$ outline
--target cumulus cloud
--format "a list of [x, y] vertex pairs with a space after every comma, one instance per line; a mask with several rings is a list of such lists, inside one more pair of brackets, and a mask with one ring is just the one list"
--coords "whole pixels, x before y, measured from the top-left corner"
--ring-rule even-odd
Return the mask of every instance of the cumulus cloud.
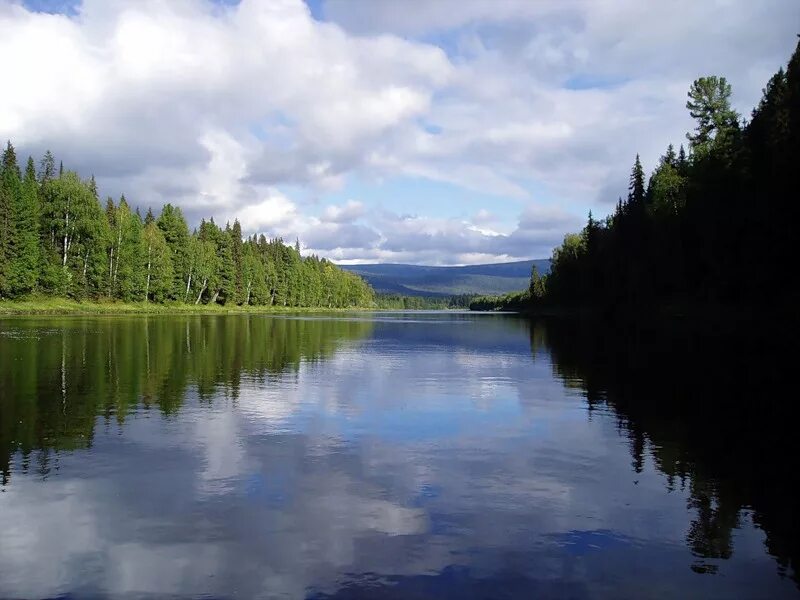
[[333, 223], [339, 223], [351, 221], [360, 218], [365, 212], [363, 203], [349, 199], [345, 205], [341, 206], [332, 205], [326, 208], [321, 218], [321, 220]]
[[[648, 4], [627, 0], [616, 2], [440, 1], [415, 5], [386, 0], [363, 3], [323, 0], [319, 20], [302, 0], [219, 2], [208, 0], [77, 0], [64, 3], [64, 11], [40, 12], [42, 3], [0, 0], [0, 64], [5, 88], [0, 97], [0, 135], [12, 139], [22, 153], [42, 154], [48, 147], [83, 175], [96, 174], [102, 192], [125, 195], [142, 207], [177, 202], [193, 222], [212, 215], [219, 221], [239, 217], [250, 230], [301, 236], [308, 248], [341, 259], [399, 259], [436, 264], [544, 255], [590, 207], [600, 214], [620, 195], [635, 153], [650, 167], [670, 141], [680, 142], [691, 124], [683, 107], [688, 84], [699, 75], [718, 72], [733, 81], [736, 107], [745, 115], [757, 100], [766, 78], [786, 60], [795, 41], [797, 10], [792, 2], [729, 0]], [[380, 186], [411, 180], [436, 182], [495, 199], [473, 209], [504, 215], [490, 225], [479, 214], [470, 220], [456, 201], [430, 194], [431, 213], [401, 219], [402, 201], [379, 208]], [[544, 231], [510, 219], [509, 214], [530, 214], [556, 202], [571, 219]]]

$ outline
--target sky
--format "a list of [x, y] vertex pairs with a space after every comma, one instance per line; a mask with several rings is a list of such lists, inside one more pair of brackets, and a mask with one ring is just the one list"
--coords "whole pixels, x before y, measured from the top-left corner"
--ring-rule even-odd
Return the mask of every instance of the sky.
[[300, 240], [304, 254], [316, 253], [339, 262], [401, 262], [443, 265], [484, 263], [547, 257], [567, 232], [579, 230], [591, 210], [596, 217], [606, 215], [626, 192], [628, 175], [637, 152], [650, 171], [669, 143], [681, 144], [693, 124], [684, 106], [690, 82], [701, 75], [718, 74], [732, 82], [734, 106], [747, 118], [768, 78], [787, 62], [800, 30], [800, 3], [795, 0], [675, 0], [667, 3], [630, 0], [87, 0], [0, 0], [0, 137], [12, 140], [20, 155], [39, 157], [47, 148], [84, 177], [95, 174], [101, 194], [125, 197], [143, 210], [170, 202], [180, 206], [193, 226], [212, 215], [219, 224], [239, 218], [244, 232]]

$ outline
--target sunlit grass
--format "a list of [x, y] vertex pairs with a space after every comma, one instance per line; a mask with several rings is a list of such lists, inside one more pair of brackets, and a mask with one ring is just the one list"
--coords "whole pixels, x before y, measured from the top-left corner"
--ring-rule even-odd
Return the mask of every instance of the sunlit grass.
[[0, 300], [0, 315], [53, 314], [77, 315], [106, 314], [209, 314], [304, 312], [340, 312], [348, 310], [363, 310], [371, 307], [354, 307], [346, 309], [338, 309], [272, 306], [231, 306], [176, 303], [124, 302], [103, 300], [93, 301], [79, 301], [63, 298], [35, 296], [16, 300]]

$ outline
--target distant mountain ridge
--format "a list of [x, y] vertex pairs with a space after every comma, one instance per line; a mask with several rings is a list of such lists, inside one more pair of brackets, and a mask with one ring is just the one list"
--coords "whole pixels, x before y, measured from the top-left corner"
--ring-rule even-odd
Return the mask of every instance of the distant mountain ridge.
[[549, 273], [551, 259], [535, 259], [514, 262], [447, 267], [388, 263], [384, 264], [368, 264], [338, 265], [343, 269], [360, 275], [379, 293], [391, 293], [412, 296], [432, 296], [436, 297], [466, 294], [484, 295], [503, 294], [528, 288], [532, 265], [536, 265], [540, 273]]

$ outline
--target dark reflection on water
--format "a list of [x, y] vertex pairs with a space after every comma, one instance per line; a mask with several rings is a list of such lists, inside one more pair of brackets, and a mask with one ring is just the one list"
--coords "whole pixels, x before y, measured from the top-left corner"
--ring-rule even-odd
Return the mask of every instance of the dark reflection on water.
[[251, 316], [0, 320], [0, 597], [133, 597], [498, 598], [797, 597], [798, 530], [794, 494], [798, 471], [788, 358], [774, 331], [703, 332], [679, 326], [624, 328], [565, 321], [534, 323], [509, 316], [429, 313], [301, 317]]

